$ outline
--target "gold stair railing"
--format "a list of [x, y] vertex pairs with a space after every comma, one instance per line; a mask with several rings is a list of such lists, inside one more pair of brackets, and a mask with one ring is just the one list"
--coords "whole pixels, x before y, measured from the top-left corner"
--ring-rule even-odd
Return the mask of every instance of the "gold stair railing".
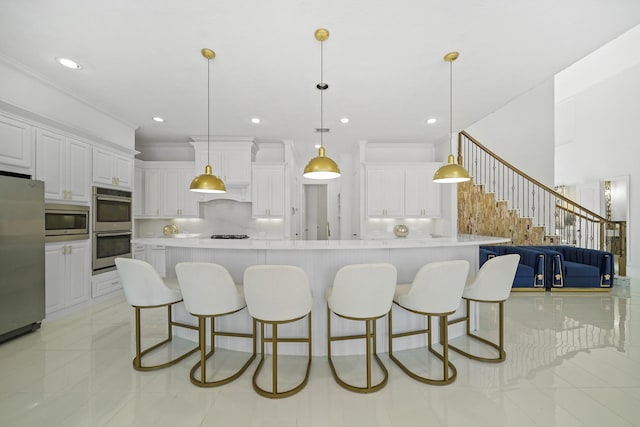
[[509, 208], [519, 211], [520, 217], [531, 218], [533, 226], [544, 227], [545, 235], [549, 236], [559, 244], [566, 244], [586, 248], [605, 250], [613, 253], [616, 261], [617, 275], [626, 276], [626, 250], [627, 228], [626, 221], [612, 221], [580, 205], [559, 192], [543, 184], [520, 170], [487, 148], [463, 130], [458, 135], [458, 163], [463, 165], [474, 179], [475, 184], [484, 186], [485, 193], [494, 193], [496, 200], [506, 201]]

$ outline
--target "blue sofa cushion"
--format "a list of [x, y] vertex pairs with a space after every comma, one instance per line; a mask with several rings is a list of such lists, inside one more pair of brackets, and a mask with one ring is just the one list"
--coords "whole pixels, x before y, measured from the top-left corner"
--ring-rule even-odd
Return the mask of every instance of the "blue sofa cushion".
[[577, 262], [567, 261], [565, 258], [564, 266], [563, 270], [565, 277], [599, 277], [600, 273], [600, 269], [596, 266]]
[[533, 267], [523, 264], [519, 264], [517, 268], [513, 283], [513, 288], [530, 288], [534, 286], [535, 277]]

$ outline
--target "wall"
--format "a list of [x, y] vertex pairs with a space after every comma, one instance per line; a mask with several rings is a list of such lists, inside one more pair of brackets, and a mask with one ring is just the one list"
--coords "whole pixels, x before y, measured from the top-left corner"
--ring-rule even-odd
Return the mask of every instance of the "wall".
[[640, 222], [640, 212], [635, 207], [640, 199], [640, 176], [637, 172], [640, 155], [640, 147], [638, 140], [637, 122], [640, 109], [640, 64], [637, 64], [558, 101], [558, 133], [560, 137], [556, 149], [556, 184], [580, 185], [581, 183], [599, 181], [606, 178], [625, 175], [629, 175], [629, 207], [627, 269], [627, 275], [635, 277], [640, 276], [640, 260], [634, 258], [640, 249], [640, 227], [634, 226]]
[[550, 187], [554, 186], [554, 79], [549, 79], [481, 120], [465, 128], [468, 133], [488, 148], [507, 161], [533, 178]]
[[66, 93], [43, 80], [29, 74], [0, 58], [0, 108], [21, 116], [70, 132], [97, 142], [134, 150], [135, 127], [96, 109], [83, 101]]

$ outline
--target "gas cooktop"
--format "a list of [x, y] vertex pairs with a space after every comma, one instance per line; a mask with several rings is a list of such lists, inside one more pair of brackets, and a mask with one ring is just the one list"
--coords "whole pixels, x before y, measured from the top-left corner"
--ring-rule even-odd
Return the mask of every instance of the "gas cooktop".
[[240, 235], [230, 234], [213, 234], [215, 235], [211, 235], [211, 239], [245, 239], [249, 238], [249, 236], [244, 234]]

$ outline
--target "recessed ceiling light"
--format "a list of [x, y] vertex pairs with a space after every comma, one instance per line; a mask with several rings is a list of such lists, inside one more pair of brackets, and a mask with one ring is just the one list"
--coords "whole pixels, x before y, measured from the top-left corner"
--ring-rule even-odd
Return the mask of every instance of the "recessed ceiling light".
[[153, 116], [155, 117], [152, 117], [152, 120], [159, 123], [163, 123], [165, 120], [161, 117], [157, 116]]
[[340, 119], [340, 122], [344, 124], [345, 124], [349, 123], [350, 119], [348, 117], [344, 117]]
[[427, 120], [427, 124], [433, 124], [437, 122], [437, 119], [435, 118], [430, 118], [428, 119]]
[[251, 122], [255, 124], [259, 124], [261, 121], [261, 119], [257, 117], [253, 117], [252, 119], [251, 117]]
[[315, 147], [317, 149], [321, 147], [321, 145], [319, 144], [315, 144], [314, 148]]
[[67, 68], [76, 70], [82, 68], [81, 65], [70, 59], [58, 57], [56, 60], [59, 64]]

